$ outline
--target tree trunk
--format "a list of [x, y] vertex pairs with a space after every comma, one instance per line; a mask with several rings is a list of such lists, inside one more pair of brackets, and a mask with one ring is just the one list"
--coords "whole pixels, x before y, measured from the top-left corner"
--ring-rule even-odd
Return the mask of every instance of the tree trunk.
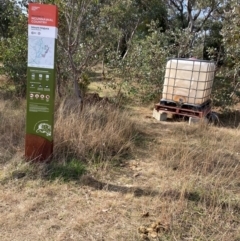
[[78, 80], [78, 75], [76, 74], [74, 74], [74, 81], [73, 79], [74, 83], [74, 88], [75, 96], [76, 96], [78, 101], [76, 102], [79, 102], [75, 104], [78, 104], [79, 103], [80, 108], [81, 112], [83, 108], [83, 96], [81, 91], [79, 87]]

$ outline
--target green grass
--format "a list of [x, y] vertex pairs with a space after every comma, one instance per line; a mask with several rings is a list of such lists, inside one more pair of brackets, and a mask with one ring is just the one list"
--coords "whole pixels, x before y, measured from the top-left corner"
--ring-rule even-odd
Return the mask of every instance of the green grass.
[[70, 160], [63, 163], [60, 163], [56, 161], [53, 161], [47, 166], [46, 177], [51, 180], [62, 179], [60, 180], [67, 181], [78, 180], [86, 171], [86, 167], [81, 161], [74, 159]]

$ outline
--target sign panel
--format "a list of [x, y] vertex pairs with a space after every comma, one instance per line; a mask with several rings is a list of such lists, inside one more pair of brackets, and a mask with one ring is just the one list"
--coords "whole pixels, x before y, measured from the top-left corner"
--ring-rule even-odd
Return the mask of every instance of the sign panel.
[[32, 67], [45, 68], [52, 69], [54, 68], [55, 40], [54, 38], [38, 37], [33, 36], [29, 36], [28, 41], [28, 67]]
[[54, 140], [53, 139], [53, 123], [54, 103], [55, 83], [54, 85], [55, 79], [55, 74], [53, 69], [28, 68], [28, 72], [27, 77], [28, 75], [27, 108], [27, 118], [26, 129], [27, 133], [36, 134], [45, 138], [50, 141]]
[[28, 20], [28, 24], [38, 25], [43, 26], [48, 26], [57, 27], [58, 25], [58, 13], [57, 8], [55, 5], [51, 5], [34, 3], [30, 3], [29, 6]]
[[53, 135], [54, 113], [55, 76], [55, 57], [56, 49], [57, 27], [57, 19], [58, 13], [56, 5], [50, 5], [31, 3], [29, 5], [28, 32], [28, 59], [27, 82], [27, 107], [26, 130], [25, 153], [26, 158], [30, 160], [46, 160], [51, 156], [53, 147]]

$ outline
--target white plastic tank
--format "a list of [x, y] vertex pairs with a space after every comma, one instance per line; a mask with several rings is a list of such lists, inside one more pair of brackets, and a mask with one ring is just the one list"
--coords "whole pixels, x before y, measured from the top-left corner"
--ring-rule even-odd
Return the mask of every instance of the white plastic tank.
[[206, 101], [210, 99], [214, 77], [215, 69], [215, 65], [213, 62], [194, 59], [172, 59], [167, 62], [163, 88], [162, 99], [179, 103], [184, 104], [202, 105]]

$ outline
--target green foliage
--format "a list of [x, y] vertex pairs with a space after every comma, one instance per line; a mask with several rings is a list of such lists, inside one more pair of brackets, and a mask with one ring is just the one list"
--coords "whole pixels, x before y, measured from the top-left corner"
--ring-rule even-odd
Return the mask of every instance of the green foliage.
[[166, 61], [169, 56], [170, 52], [168, 40], [168, 36], [163, 33], [160, 29], [157, 29], [155, 25], [150, 26], [150, 34], [143, 40], [137, 41], [138, 43], [133, 45], [131, 50], [127, 59], [127, 65], [131, 66], [131, 72], [127, 72], [129, 75], [129, 81], [135, 80], [137, 84], [134, 91], [141, 95], [142, 101], [148, 101], [154, 99], [158, 94], [159, 96], [162, 86], [163, 76], [165, 71], [165, 67]]
[[234, 88], [231, 84], [231, 81], [225, 77], [224, 76], [220, 76], [220, 74], [217, 75], [219, 76], [216, 76], [214, 81], [212, 94], [214, 107], [215, 106], [217, 106], [222, 108], [223, 109], [224, 109], [233, 104], [233, 100], [231, 97], [232, 92], [233, 94]]
[[12, 25], [17, 19], [21, 13], [21, 11], [18, 5], [15, 4], [14, 1], [8, 0], [4, 0], [6, 1], [0, 1], [0, 38], [6, 38], [12, 35], [13, 34], [10, 30], [10, 29]]
[[[144, 102], [147, 102], [159, 97], [162, 89], [166, 63], [169, 57], [180, 57], [189, 56], [191, 49], [188, 47], [193, 37], [188, 32], [177, 29], [174, 31], [170, 30], [164, 31], [160, 28], [158, 28], [158, 22], [153, 22], [148, 26], [149, 30], [148, 35], [144, 38], [135, 37], [132, 43], [129, 47], [127, 57], [123, 59], [119, 56], [117, 59], [112, 56], [108, 56], [108, 59], [112, 59], [108, 63], [110, 67], [114, 69], [116, 74], [121, 77], [122, 81], [117, 85], [121, 90], [128, 95], [134, 96], [135, 99], [139, 99]], [[116, 88], [116, 84], [112, 86]]]
[[[215, 103], [223, 108], [225, 108], [238, 102], [240, 97], [239, 93], [240, 73], [240, 64], [239, 55], [240, 51], [239, 34], [240, 9], [238, 5], [235, 1], [229, 1], [226, 7], [226, 9], [223, 15], [224, 19], [221, 23], [221, 38], [217, 32], [213, 33], [215, 37], [213, 45], [214, 47], [208, 49], [208, 53], [212, 59], [217, 59], [217, 62], [222, 65], [217, 72], [217, 76], [213, 90], [214, 99]], [[218, 30], [219, 28], [216, 22], [215, 26]]]
[[220, 63], [223, 61], [222, 44], [222, 37], [221, 33], [222, 27], [222, 22], [216, 21], [208, 21], [205, 27], [204, 28], [204, 54], [204, 59], [210, 59]]
[[87, 93], [88, 87], [90, 84], [90, 80], [88, 75], [84, 73], [83, 75], [82, 73], [81, 80], [79, 83], [79, 86], [81, 90], [85, 95], [86, 91]]
[[26, 92], [26, 85], [27, 63], [27, 18], [23, 13], [15, 18], [15, 16], [11, 18], [11, 22], [8, 27], [8, 32], [11, 37], [3, 38], [0, 44], [0, 51], [2, 54], [2, 61], [3, 65], [2, 68], [2, 72], [14, 83], [15, 89], [16, 94], [20, 96], [24, 96]]
[[233, 70], [231, 74], [231, 75], [235, 81], [239, 81], [239, 77], [240, 63], [239, 57], [240, 51], [239, 34], [240, 26], [239, 28], [240, 14], [240, 9], [238, 5], [239, 4], [232, 4], [231, 8], [232, 9], [225, 13], [225, 19], [223, 22], [223, 26], [222, 31], [223, 41], [225, 52], [225, 61], [230, 71], [231, 69]]
[[27, 40], [26, 36], [21, 35], [23, 36], [14, 37], [12, 38], [7, 40], [4, 46], [5, 46], [5, 50], [3, 52], [3, 70], [6, 75], [13, 81], [15, 88], [16, 94], [20, 96], [24, 96], [26, 92], [26, 83], [27, 65], [26, 60], [27, 52], [27, 48], [26, 44]]
[[64, 181], [78, 180], [82, 174], [83, 174], [86, 172], [86, 168], [81, 161], [74, 159], [72, 159], [72, 160], [61, 163], [54, 161], [49, 164], [48, 163], [47, 171], [46, 175], [50, 180], [61, 179]]

